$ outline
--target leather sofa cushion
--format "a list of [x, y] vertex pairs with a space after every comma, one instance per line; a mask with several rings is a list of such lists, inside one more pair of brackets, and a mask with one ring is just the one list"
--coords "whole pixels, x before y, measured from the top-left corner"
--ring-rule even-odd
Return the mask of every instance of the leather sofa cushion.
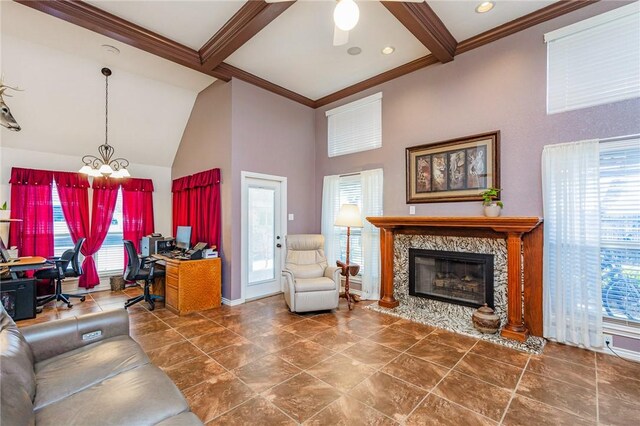
[[13, 425], [29, 425], [34, 423], [33, 406], [32, 402], [36, 391], [36, 382], [33, 364], [34, 360], [32, 350], [9, 315], [0, 303], [0, 360], [1, 388], [0, 397], [1, 401], [0, 418], [0, 424]]
[[34, 409], [39, 409], [100, 382], [105, 379], [151, 362], [138, 344], [128, 336], [118, 336], [70, 351], [41, 362], [37, 363], [35, 367], [38, 390], [34, 402]]
[[182, 413], [164, 420], [157, 424], [157, 426], [202, 426], [203, 423], [201, 421], [196, 415], [191, 412], [184, 412]]
[[298, 293], [308, 292], [323, 291], [334, 291], [336, 288], [336, 284], [332, 279], [325, 277], [320, 277], [318, 278], [296, 278], [294, 286], [295, 286], [295, 292]]
[[[98, 419], [101, 425], [153, 425], [189, 410], [188, 404], [180, 392], [165, 373], [150, 363], [119, 374], [36, 411], [36, 423], [41, 426], [80, 425], [87, 425]], [[82, 373], [69, 370], [69, 375]]]

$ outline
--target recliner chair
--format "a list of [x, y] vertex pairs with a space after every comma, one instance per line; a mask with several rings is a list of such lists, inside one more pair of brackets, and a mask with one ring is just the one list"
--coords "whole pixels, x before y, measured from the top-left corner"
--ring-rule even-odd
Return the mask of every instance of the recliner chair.
[[340, 268], [328, 265], [324, 252], [324, 236], [317, 234], [302, 234], [298, 235], [289, 235], [285, 237], [287, 252], [286, 251], [285, 269], [281, 272], [285, 282], [284, 294], [286, 302], [292, 312], [302, 312], [334, 309], [338, 307], [340, 286]]
[[40, 279], [48, 279], [55, 282], [55, 292], [54, 294], [38, 298], [37, 305], [42, 306], [54, 300], [61, 301], [66, 304], [69, 309], [73, 306], [68, 298], [79, 298], [81, 302], [85, 301], [86, 295], [82, 294], [66, 294], [62, 293], [62, 282], [65, 278], [80, 277], [83, 273], [79, 260], [80, 250], [86, 238], [79, 238], [75, 245], [74, 249], [67, 250], [59, 257], [53, 257], [48, 259], [47, 263], [56, 266], [49, 268], [43, 269], [36, 271], [35, 278]]
[[124, 279], [128, 281], [134, 281], [143, 280], [144, 284], [143, 295], [138, 296], [128, 299], [125, 303], [125, 309], [143, 300], [147, 302], [150, 310], [154, 310], [156, 300], [164, 301], [164, 297], [156, 295], [150, 293], [150, 285], [156, 277], [162, 277], [165, 275], [164, 271], [159, 271], [155, 270], [155, 263], [157, 260], [146, 257], [141, 260], [138, 256], [137, 252], [133, 243], [128, 240], [123, 240], [128, 257], [127, 266], [124, 273]]

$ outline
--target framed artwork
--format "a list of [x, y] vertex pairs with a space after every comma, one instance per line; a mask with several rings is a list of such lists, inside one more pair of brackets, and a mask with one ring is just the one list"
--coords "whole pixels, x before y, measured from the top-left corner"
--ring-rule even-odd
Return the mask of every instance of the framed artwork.
[[479, 193], [491, 187], [499, 188], [499, 130], [488, 133], [461, 138], [435, 143], [406, 148], [406, 179], [407, 203], [421, 203], [483, 200]]

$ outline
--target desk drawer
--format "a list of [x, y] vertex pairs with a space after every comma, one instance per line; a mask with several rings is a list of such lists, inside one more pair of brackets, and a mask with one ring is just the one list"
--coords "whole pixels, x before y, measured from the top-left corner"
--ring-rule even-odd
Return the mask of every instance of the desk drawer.
[[176, 289], [177, 289], [179, 280], [177, 275], [173, 275], [167, 274], [165, 276], [165, 283], [167, 287], [172, 287]]
[[177, 288], [173, 288], [173, 287], [169, 286], [165, 287], [165, 304], [177, 310], [178, 308], [178, 292]]

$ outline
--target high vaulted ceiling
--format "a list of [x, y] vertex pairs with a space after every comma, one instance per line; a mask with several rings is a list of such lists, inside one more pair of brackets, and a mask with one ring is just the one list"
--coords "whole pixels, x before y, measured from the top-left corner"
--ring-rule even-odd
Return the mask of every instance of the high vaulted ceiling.
[[[332, 45], [334, 0], [307, 0], [267, 3], [263, 0], [201, 1], [179, 0], [164, 1], [150, 0], [123, 1], [91, 0], [87, 2], [60, 0], [55, 1], [15, 0], [23, 4], [214, 77], [227, 81], [234, 77], [244, 80], [312, 107], [318, 107], [385, 81], [432, 64], [450, 62], [457, 55], [531, 26], [587, 5], [598, 0], [565, 0], [556, 2], [547, 0], [496, 0], [494, 9], [484, 14], [475, 13], [475, 8], [482, 0], [428, 0], [422, 3], [382, 2], [366, 0], [356, 0], [360, 10], [360, 22], [350, 33], [349, 43], [337, 47]], [[381, 48], [393, 46], [396, 51], [390, 55], [382, 55]], [[356, 46], [363, 52], [352, 57], [346, 51]]]

